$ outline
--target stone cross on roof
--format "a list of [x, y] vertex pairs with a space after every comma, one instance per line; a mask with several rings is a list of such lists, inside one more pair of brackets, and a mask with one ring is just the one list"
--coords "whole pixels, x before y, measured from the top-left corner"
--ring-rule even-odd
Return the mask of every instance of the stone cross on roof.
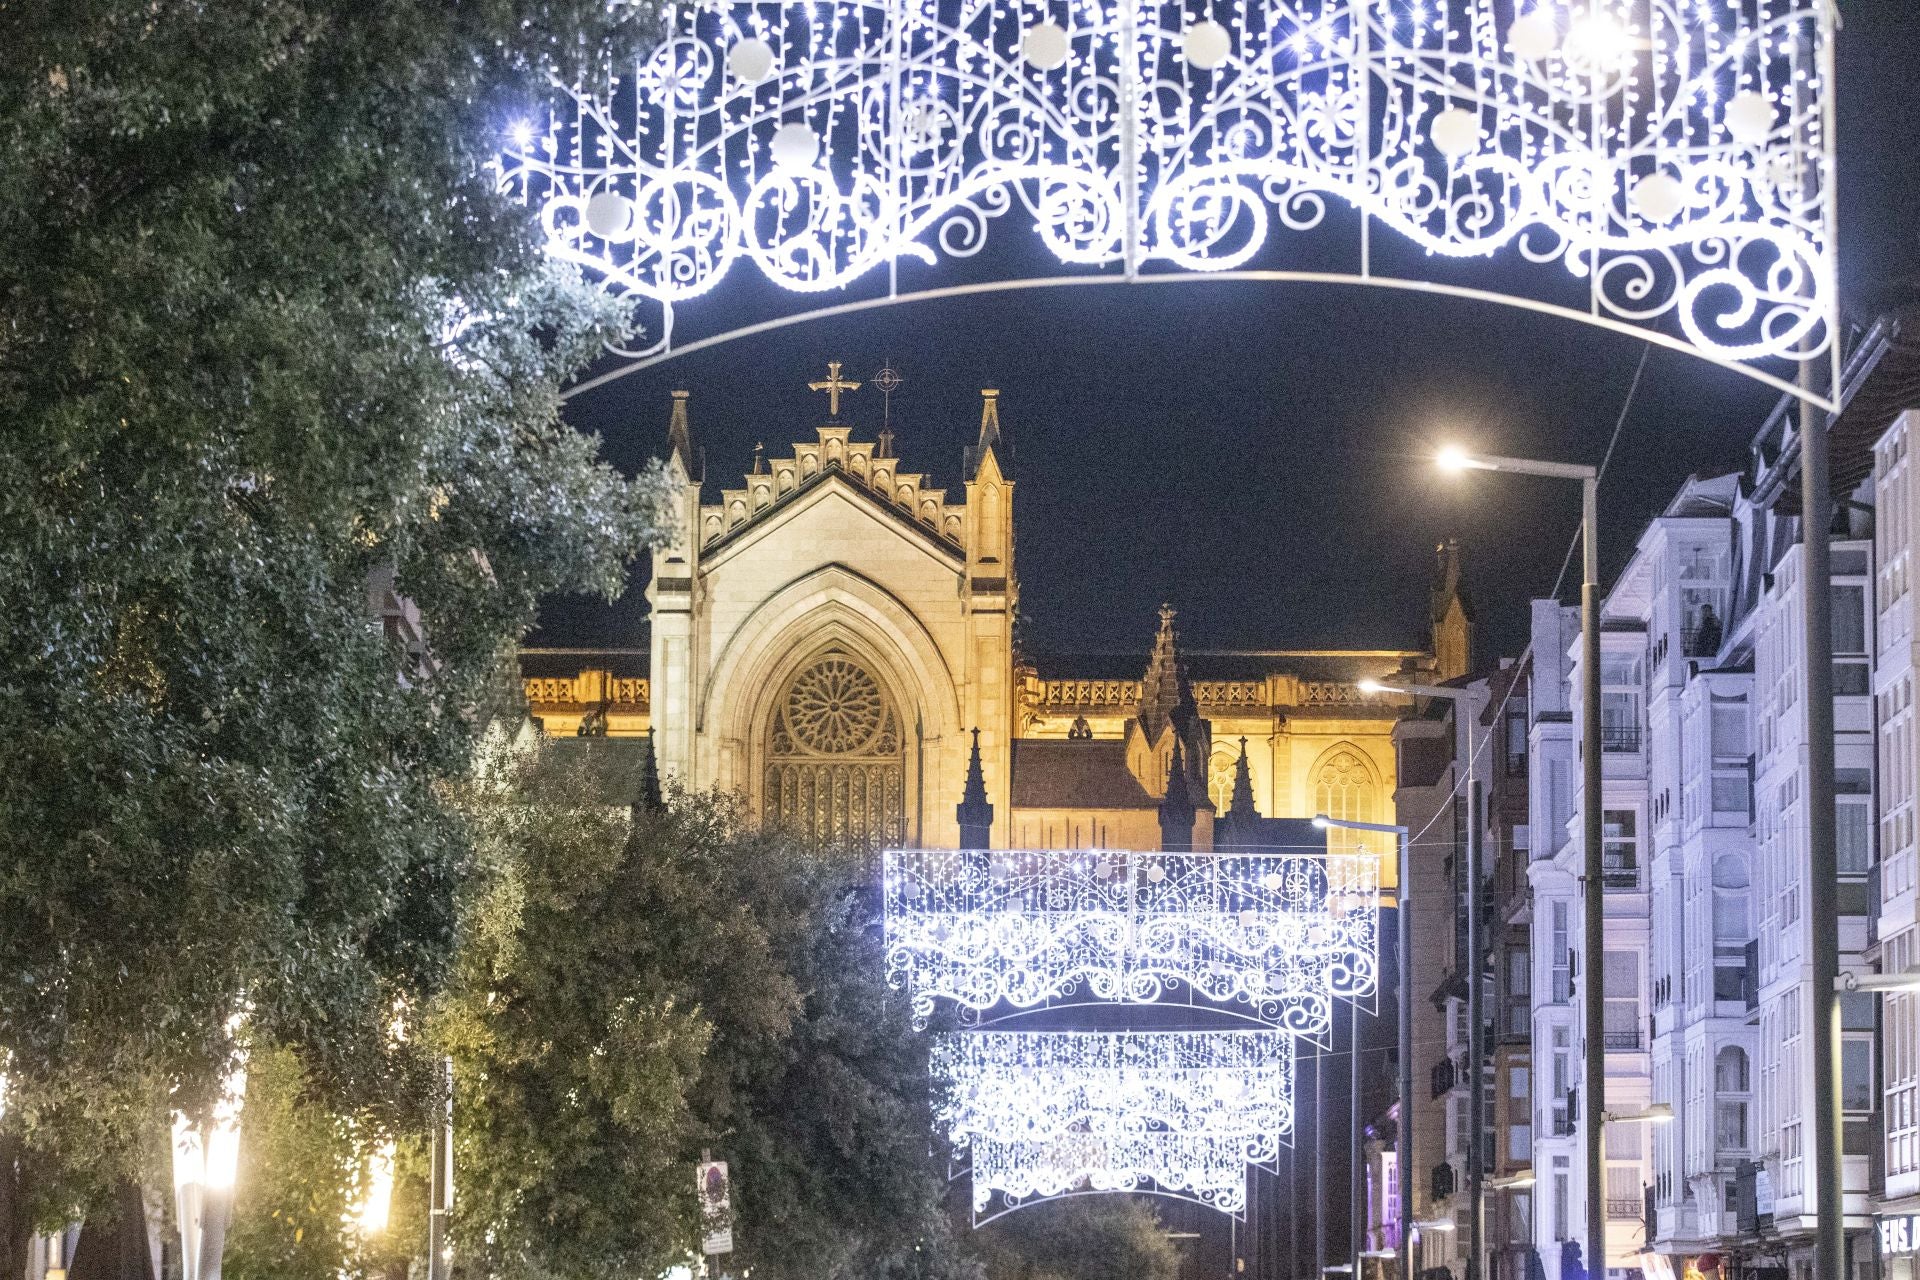
[[858, 381], [843, 379], [840, 375], [842, 361], [829, 361], [828, 366], [828, 376], [825, 380], [810, 381], [807, 385], [810, 390], [817, 392], [825, 391], [829, 396], [829, 408], [830, 416], [836, 419], [839, 415], [839, 402], [841, 393], [858, 390], [862, 384]]

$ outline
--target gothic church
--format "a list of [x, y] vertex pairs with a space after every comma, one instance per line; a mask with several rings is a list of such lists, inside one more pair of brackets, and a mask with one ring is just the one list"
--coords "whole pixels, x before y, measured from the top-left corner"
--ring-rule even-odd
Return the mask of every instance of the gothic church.
[[1261, 818], [1327, 815], [1389, 821], [1396, 778], [1391, 732], [1404, 704], [1357, 688], [1363, 678], [1449, 679], [1464, 672], [1472, 629], [1451, 546], [1443, 546], [1430, 617], [1432, 648], [1220, 651], [1182, 648], [1171, 608], [1151, 619], [1114, 618], [1114, 632], [1153, 635], [1138, 655], [1027, 655], [1016, 651], [1016, 484], [1001, 436], [999, 392], [983, 390], [977, 436], [956, 484], [944, 485], [895, 456], [890, 430], [863, 441], [840, 416], [840, 396], [857, 387], [834, 366], [812, 389], [827, 392], [827, 419], [780, 457], [756, 456], [738, 483], [709, 489], [698, 473], [688, 391], [673, 392], [666, 433], [676, 541], [653, 552], [646, 646], [605, 653], [528, 649], [521, 658], [529, 707], [547, 735], [600, 735], [651, 746], [661, 774], [689, 788], [737, 791], [762, 819], [867, 842], [948, 847], [986, 835], [993, 846], [1210, 849], [1219, 843], [1252, 843]]

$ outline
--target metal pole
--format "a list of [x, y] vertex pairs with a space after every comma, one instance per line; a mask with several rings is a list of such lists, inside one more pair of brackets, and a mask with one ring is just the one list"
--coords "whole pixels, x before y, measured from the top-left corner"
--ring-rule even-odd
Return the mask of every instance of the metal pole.
[[[1316, 1047], [1315, 1055], [1313, 1164], [1314, 1180], [1314, 1263], [1312, 1274], [1315, 1280], [1324, 1280], [1327, 1264], [1325, 1173], [1325, 1118], [1326, 1051]], [[1333, 1030], [1330, 1022], [1329, 1045], [1333, 1040]]]
[[1399, 1188], [1398, 1241], [1400, 1280], [1412, 1280], [1413, 1164], [1412, 1117], [1413, 1085], [1410, 960], [1410, 913], [1411, 891], [1410, 834], [1404, 827], [1399, 833], [1398, 883], [1396, 897], [1397, 932], [1396, 983], [1398, 990], [1397, 1044], [1398, 1108], [1396, 1127], [1397, 1175]]
[[1582, 480], [1583, 522], [1583, 577], [1581, 611], [1583, 818], [1583, 946], [1581, 979], [1585, 1025], [1583, 1078], [1581, 1087], [1582, 1125], [1586, 1141], [1587, 1274], [1591, 1280], [1606, 1280], [1606, 1226], [1604, 1199], [1604, 1136], [1603, 1127], [1605, 1070], [1603, 800], [1601, 725], [1601, 662], [1597, 502], [1597, 476]]
[[447, 1229], [452, 1200], [452, 1083], [451, 1060], [446, 1058], [440, 1066], [442, 1097], [437, 1101], [430, 1130], [430, 1149], [432, 1160], [429, 1178], [429, 1232], [427, 1266], [427, 1280], [448, 1280], [450, 1273], [449, 1246]]
[[1483, 1229], [1484, 1171], [1482, 1135], [1485, 1129], [1482, 1066], [1484, 1059], [1481, 958], [1483, 951], [1481, 907], [1483, 818], [1477, 773], [1475, 740], [1479, 717], [1477, 700], [1465, 696], [1456, 703], [1457, 712], [1466, 718], [1468, 817], [1467, 848], [1467, 955], [1466, 960], [1468, 1039], [1468, 1146], [1466, 1169], [1468, 1187], [1469, 1237], [1465, 1274], [1467, 1280], [1479, 1280], [1483, 1273]]
[[1362, 1159], [1363, 1150], [1360, 1096], [1361, 1092], [1361, 1067], [1360, 1009], [1357, 1003], [1349, 1004], [1350, 1016], [1350, 1109], [1349, 1188], [1350, 1211], [1349, 1228], [1350, 1280], [1364, 1280], [1361, 1271], [1365, 1223], [1363, 1192]]
[[[1815, 1280], [1841, 1280], [1844, 1274], [1842, 1118], [1839, 1094], [1840, 1061], [1839, 1004], [1836, 989], [1839, 971], [1831, 595], [1829, 442], [1821, 412], [1803, 400], [1800, 407], [1800, 441], [1803, 559], [1802, 589], [1806, 683], [1806, 798], [1809, 888], [1808, 903], [1811, 958], [1816, 1237]], [[1815, 363], [1810, 359], [1801, 365], [1803, 384], [1812, 384]]]

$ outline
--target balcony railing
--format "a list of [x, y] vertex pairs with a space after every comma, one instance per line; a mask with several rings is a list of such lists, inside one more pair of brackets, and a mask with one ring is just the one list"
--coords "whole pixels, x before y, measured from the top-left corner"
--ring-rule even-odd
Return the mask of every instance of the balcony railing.
[[1637, 862], [1633, 856], [1603, 852], [1602, 863], [1602, 876], [1604, 888], [1633, 889], [1639, 886]]
[[1644, 1200], [1637, 1198], [1610, 1198], [1605, 1201], [1606, 1216], [1611, 1220], [1638, 1220], [1643, 1217], [1645, 1206]]
[[1635, 753], [1640, 750], [1641, 736], [1638, 726], [1603, 725], [1601, 729], [1601, 744], [1603, 753]]
[[1604, 1047], [1609, 1050], [1636, 1050], [1642, 1047], [1642, 1033], [1637, 1027], [1628, 1029], [1609, 1029], [1604, 1032]]

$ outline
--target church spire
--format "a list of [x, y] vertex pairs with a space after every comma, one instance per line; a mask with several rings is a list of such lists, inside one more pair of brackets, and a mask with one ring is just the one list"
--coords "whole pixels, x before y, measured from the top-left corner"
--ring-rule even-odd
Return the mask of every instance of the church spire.
[[976, 726], [972, 731], [972, 746], [962, 799], [956, 807], [956, 816], [960, 829], [960, 848], [972, 850], [990, 849], [994, 807], [987, 799], [979, 737], [980, 731]]
[[1159, 807], [1159, 818], [1162, 831], [1162, 850], [1174, 852], [1192, 852], [1193, 832], [1197, 808], [1192, 798], [1182, 746], [1176, 737], [1170, 761], [1165, 795]]
[[653, 727], [649, 727], [641, 755], [638, 789], [633, 806], [636, 812], [658, 813], [664, 806], [660, 776], [658, 770]]
[[1171, 722], [1182, 733], [1197, 713], [1197, 705], [1189, 679], [1177, 651], [1176, 611], [1169, 604], [1162, 604], [1159, 615], [1160, 623], [1153, 650], [1142, 683], [1137, 715], [1141, 727], [1149, 741], [1157, 739], [1163, 726]]
[[1240, 753], [1236, 763], [1229, 808], [1226, 816], [1236, 822], [1257, 819], [1259, 815], [1255, 806], [1249, 770], [1246, 737], [1239, 738]]
[[982, 464], [989, 453], [993, 453], [1002, 475], [1007, 475], [1009, 470], [1003, 444], [997, 404], [999, 393], [998, 389], [982, 389], [983, 400], [981, 421], [977, 443], [966, 451], [965, 470], [968, 481], [976, 478]]
[[668, 433], [670, 458], [678, 458], [688, 478], [695, 476], [694, 457], [688, 415], [689, 390], [676, 390], [671, 393], [672, 406]]

